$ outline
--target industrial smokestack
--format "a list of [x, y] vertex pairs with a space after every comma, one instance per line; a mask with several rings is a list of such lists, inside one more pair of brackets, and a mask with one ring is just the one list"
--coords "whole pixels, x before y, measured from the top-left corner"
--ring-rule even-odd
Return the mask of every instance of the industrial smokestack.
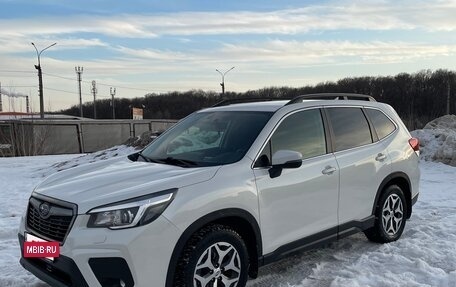
[[26, 95], [21, 93], [13, 92], [2, 89], [1, 88], [1, 82], [0, 85], [0, 112], [2, 112], [2, 99], [1, 95], [4, 95], [8, 97], [17, 98], [25, 98], [26, 100], [27, 113], [28, 113], [30, 108], [29, 105], [29, 97]]

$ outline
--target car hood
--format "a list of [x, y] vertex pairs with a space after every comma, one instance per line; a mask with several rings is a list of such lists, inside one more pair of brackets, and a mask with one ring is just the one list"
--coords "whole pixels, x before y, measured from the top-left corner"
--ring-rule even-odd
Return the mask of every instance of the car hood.
[[153, 193], [172, 188], [178, 188], [199, 183], [211, 179], [215, 174], [219, 168], [218, 166], [193, 168], [186, 168], [170, 165], [163, 164], [131, 161], [126, 157], [122, 157], [79, 166], [53, 174], [47, 178], [36, 187], [34, 192], [54, 198], [74, 203], [78, 205], [78, 213], [83, 214], [95, 207], [131, 198]]

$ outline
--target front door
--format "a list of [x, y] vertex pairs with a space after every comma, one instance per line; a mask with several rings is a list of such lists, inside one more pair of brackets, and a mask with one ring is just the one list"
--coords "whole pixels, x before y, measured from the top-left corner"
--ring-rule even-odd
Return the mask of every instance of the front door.
[[[264, 148], [254, 169], [259, 197], [260, 221], [263, 238], [264, 254], [272, 252], [284, 245], [303, 239], [300, 243], [306, 243], [306, 237], [319, 233], [323, 236], [330, 234], [334, 235], [337, 230], [337, 225], [339, 170], [334, 155], [327, 152], [325, 132], [320, 109], [315, 108], [291, 113], [283, 119]], [[284, 169], [279, 177], [271, 178], [267, 167], [272, 155], [279, 150], [291, 150], [300, 152], [303, 156], [302, 166], [294, 169]]]

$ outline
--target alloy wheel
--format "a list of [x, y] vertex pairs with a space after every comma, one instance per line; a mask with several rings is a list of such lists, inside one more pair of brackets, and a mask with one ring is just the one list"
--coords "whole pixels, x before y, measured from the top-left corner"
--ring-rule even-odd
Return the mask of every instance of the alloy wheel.
[[226, 242], [217, 242], [206, 249], [198, 259], [194, 273], [193, 280], [193, 287], [236, 287], [239, 281], [241, 274], [241, 260], [238, 252], [234, 246]]
[[394, 236], [400, 230], [403, 219], [403, 204], [401, 199], [398, 195], [393, 193], [389, 195], [385, 202], [383, 206], [382, 213], [382, 222], [384, 231], [390, 236]]

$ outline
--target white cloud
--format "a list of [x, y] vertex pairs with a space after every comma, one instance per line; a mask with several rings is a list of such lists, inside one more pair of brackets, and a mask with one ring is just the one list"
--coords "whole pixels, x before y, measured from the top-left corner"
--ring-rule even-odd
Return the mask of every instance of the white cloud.
[[290, 34], [305, 33], [311, 31], [321, 31], [351, 29], [358, 30], [374, 30], [421, 29], [431, 31], [456, 31], [456, 2], [452, 0], [440, 1], [357, 1], [353, 2], [337, 1], [294, 9], [279, 10], [268, 12], [237, 11], [233, 12], [186, 12], [162, 14], [118, 15], [116, 19], [106, 16], [99, 17], [84, 15], [65, 17], [53, 17], [25, 19], [6, 19], [0, 20], [0, 35], [7, 36], [57, 35], [82, 32], [103, 34], [116, 37], [131, 38], [148, 38], [163, 35], [177, 35], [181, 36], [198, 35], [245, 34]]
[[193, 66], [195, 62], [201, 65], [212, 65], [217, 62], [236, 63], [272, 63], [279, 66], [297, 66], [310, 65], [308, 66], [335, 64], [343, 59], [347, 64], [360, 63], [401, 63], [413, 60], [430, 58], [438, 56], [456, 55], [456, 45], [446, 45], [417, 43], [376, 41], [365, 42], [357, 41], [296, 41], [270, 40], [268, 41], [254, 42], [239, 44], [225, 44], [219, 49], [211, 51], [175, 52], [167, 50], [147, 49], [135, 49], [122, 47], [117, 50], [134, 59], [142, 59], [147, 61], [160, 62], [165, 66], [175, 61], [182, 69], [187, 63]]
[[[66, 107], [78, 102], [76, 78], [74, 66], [84, 66], [83, 79], [120, 86], [135, 87], [141, 90], [118, 88], [118, 96], [123, 97], [143, 96], [147, 91], [156, 92], [173, 90], [204, 89], [219, 90], [219, 77], [214, 68], [224, 69], [236, 66], [235, 70], [229, 74], [227, 86], [230, 90], [242, 91], [273, 85], [301, 85], [358, 74], [377, 73], [391, 74], [403, 71], [414, 71], [424, 68], [448, 68], [455, 63], [456, 46], [455, 37], [444, 39], [441, 33], [434, 38], [423, 32], [423, 41], [389, 40], [396, 36], [414, 29], [414, 40], [419, 32], [456, 31], [456, 0], [416, 1], [331, 1], [306, 7], [265, 12], [240, 11], [236, 12], [191, 12], [156, 14], [120, 15], [113, 17], [81, 15], [20, 19], [0, 19], [0, 60], [3, 69], [29, 71], [23, 74], [0, 73], [0, 79], [3, 85], [31, 85], [36, 87], [15, 90], [37, 98], [37, 77], [33, 66], [36, 62], [36, 56], [29, 42], [34, 41], [42, 48], [54, 42], [59, 43], [51, 50], [88, 49], [80, 52], [86, 59], [54, 58], [52, 53], [46, 53], [43, 62], [45, 87], [63, 90], [71, 93], [45, 90], [45, 98], [52, 101], [54, 109]], [[131, 39], [139, 38], [142, 46], [147, 38], [164, 37], [159, 48], [134, 48], [135, 44], [125, 44]], [[383, 39], [381, 33], [374, 34], [379, 40], [365, 40], [355, 35], [356, 31], [400, 31]], [[314, 35], [328, 31], [338, 32], [336, 41]], [[84, 99], [89, 100], [90, 83], [83, 83]], [[99, 95], [109, 96], [109, 86], [99, 86]], [[91, 48], [105, 48], [106, 55], [92, 54]], [[247, 40], [240, 41], [248, 37], [217, 37], [221, 35], [245, 35], [256, 34]], [[183, 46], [166, 46], [170, 38], [177, 42]], [[218, 44], [197, 44], [215, 40]], [[395, 66], [391, 70], [381, 69], [387, 65]], [[117, 37], [127, 40], [115, 43]], [[71, 78], [63, 79], [49, 74]], [[347, 29], [351, 34], [344, 34]]]
[[32, 40], [23, 36], [16, 37], [1, 35], [0, 33], [0, 54], [31, 52], [33, 53], [33, 47], [31, 46], [31, 42], [36, 42], [36, 44], [40, 43], [43, 46], [37, 46], [38, 49], [45, 48], [49, 44], [56, 42], [59, 44], [52, 48], [53, 49], [61, 50], [70, 49], [82, 49], [92, 47], [107, 47], [108, 44], [96, 38], [92, 38], [88, 39], [84, 38], [78, 38], [69, 36], [67, 37], [49, 37], [35, 36]]
[[177, 61], [175, 60], [189, 60], [189, 56], [184, 53], [180, 52], [166, 51], [155, 49], [134, 49], [121, 46], [116, 49], [117, 51], [126, 55], [138, 58], [142, 58], [152, 60]]

